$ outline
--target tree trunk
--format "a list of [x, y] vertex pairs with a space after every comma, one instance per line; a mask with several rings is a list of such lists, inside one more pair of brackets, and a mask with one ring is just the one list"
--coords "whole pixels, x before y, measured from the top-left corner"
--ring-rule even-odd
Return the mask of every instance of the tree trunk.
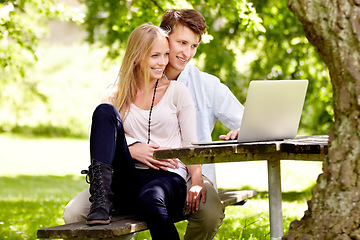
[[308, 209], [300, 221], [295, 221], [290, 224], [290, 230], [282, 239], [360, 239], [360, 102], [360, 0], [288, 0], [288, 6], [301, 22], [308, 40], [313, 44], [328, 67], [333, 88], [335, 124], [330, 134], [329, 151], [328, 158], [323, 165], [323, 173], [318, 177], [317, 184], [312, 191], [313, 197], [308, 203]]

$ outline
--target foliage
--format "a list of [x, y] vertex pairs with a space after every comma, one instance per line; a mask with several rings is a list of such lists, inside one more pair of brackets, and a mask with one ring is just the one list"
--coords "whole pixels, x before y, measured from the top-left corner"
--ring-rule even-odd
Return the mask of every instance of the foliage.
[[[219, 52], [218, 56], [223, 55], [220, 59], [226, 60], [227, 56], [234, 57], [232, 53], [228, 51], [224, 43], [215, 45], [221, 39], [226, 40], [217, 36], [225, 36], [230, 39], [235, 39], [239, 37], [239, 33], [247, 29], [251, 31], [261, 29], [260, 19], [257, 18], [254, 9], [244, 1], [237, 1], [233, 0], [229, 1], [225, 4], [218, 4], [218, 1], [203, 1], [195, 0], [185, 1], [181, 0], [153, 1], [142, 0], [136, 1], [100, 0], [81, 0], [87, 5], [87, 10], [85, 19], [86, 29], [89, 34], [87, 40], [91, 43], [97, 42], [103, 45], [110, 47], [108, 57], [113, 58], [118, 57], [123, 47], [124, 49], [128, 37], [134, 28], [145, 22], [151, 22], [159, 26], [162, 16], [166, 9], [173, 8], [194, 8], [198, 10], [208, 19], [208, 25], [216, 27], [210, 27], [209, 32], [210, 38], [220, 39], [212, 42], [208, 48], [216, 46]], [[217, 70], [221, 69], [221, 64], [215, 64], [210, 67]], [[208, 52], [200, 46], [199, 53]]]
[[63, 3], [55, 3], [51, 0], [2, 0], [0, 3], [0, 103], [3, 107], [5, 105], [10, 108], [18, 121], [20, 114], [27, 114], [31, 109], [33, 101], [47, 102], [47, 95], [38, 89], [38, 81], [35, 79], [29, 79], [28, 71], [38, 59], [38, 54], [37, 49], [40, 39], [46, 35], [47, 31], [47, 19], [57, 18], [66, 21], [70, 20], [75, 21], [79, 21], [79, 14], [66, 7]]
[[307, 96], [302, 117], [302, 128], [306, 130], [308, 134], [327, 134], [332, 126], [333, 120], [333, 113], [332, 88], [326, 66], [321, 59], [313, 47], [308, 41], [304, 34], [302, 26], [298, 20], [288, 9], [285, 1], [263, 1], [255, 0], [254, 3], [256, 10], [263, 22], [266, 32], [255, 33], [249, 32], [244, 33], [246, 47], [245, 52], [252, 49], [257, 51], [257, 58], [251, 63], [249, 79], [309, 79], [309, 84]]

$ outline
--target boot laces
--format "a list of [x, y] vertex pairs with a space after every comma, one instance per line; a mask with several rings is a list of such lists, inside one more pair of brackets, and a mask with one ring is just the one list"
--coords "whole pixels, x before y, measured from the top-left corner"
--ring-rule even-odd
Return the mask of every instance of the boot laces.
[[91, 197], [92, 203], [91, 208], [93, 209], [104, 208], [105, 210], [106, 203], [108, 200], [106, 196], [106, 191], [104, 185], [103, 177], [103, 173], [101, 170], [101, 166], [99, 165], [91, 165], [89, 168], [88, 175], [87, 173], [86, 180], [89, 184], [90, 182], [90, 189], [92, 193], [90, 199]]

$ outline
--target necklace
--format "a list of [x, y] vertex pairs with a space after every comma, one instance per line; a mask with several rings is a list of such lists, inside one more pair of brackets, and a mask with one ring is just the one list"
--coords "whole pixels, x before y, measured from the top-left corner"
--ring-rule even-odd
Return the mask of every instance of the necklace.
[[155, 98], [156, 91], [159, 80], [158, 78], [156, 82], [157, 83], [155, 83], [153, 96], [151, 105], [149, 113], [148, 128], [148, 140], [147, 142], [149, 145], [150, 141], [150, 132], [151, 116], [152, 112]]

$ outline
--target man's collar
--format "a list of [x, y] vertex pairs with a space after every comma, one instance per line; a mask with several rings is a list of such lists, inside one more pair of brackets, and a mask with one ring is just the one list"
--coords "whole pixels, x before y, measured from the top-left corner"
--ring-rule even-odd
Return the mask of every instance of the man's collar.
[[[172, 79], [174, 80], [178, 80], [180, 78], [189, 71], [188, 68], [189, 64], [187, 64], [184, 69], [185, 70], [181, 71], [177, 78], [178, 79]], [[166, 76], [164, 72], [162, 75], [163, 78], [169, 80], [167, 76]], [[185, 81], [187, 80], [186, 77], [183, 81], [183, 83], [185, 79]]]
[[167, 80], [169, 80], [165, 74], [163, 72], [162, 77], [163, 78]]

